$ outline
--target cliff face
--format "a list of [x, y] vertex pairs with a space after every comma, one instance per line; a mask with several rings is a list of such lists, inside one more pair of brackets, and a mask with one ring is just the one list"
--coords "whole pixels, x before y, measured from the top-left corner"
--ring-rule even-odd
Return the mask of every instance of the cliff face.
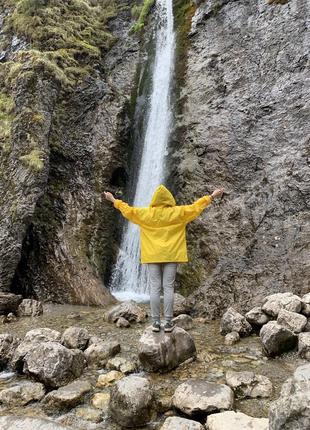
[[193, 18], [187, 60], [187, 66], [178, 104], [183, 107], [179, 113], [172, 157], [170, 180], [179, 202], [188, 202], [222, 185], [226, 191], [222, 200], [206, 210], [201, 217], [190, 225], [188, 235], [191, 263], [187, 266], [180, 267], [179, 282], [181, 290], [191, 293], [199, 311], [213, 317], [221, 314], [228, 305], [235, 303], [243, 310], [260, 303], [264, 295], [280, 291], [293, 291], [300, 294], [309, 292], [310, 266], [310, 222], [309, 210], [310, 200], [309, 81], [308, 34], [306, 22], [309, 17], [309, 2], [293, 0], [284, 5], [270, 5], [264, 0], [254, 2], [209, 0], [200, 4]]

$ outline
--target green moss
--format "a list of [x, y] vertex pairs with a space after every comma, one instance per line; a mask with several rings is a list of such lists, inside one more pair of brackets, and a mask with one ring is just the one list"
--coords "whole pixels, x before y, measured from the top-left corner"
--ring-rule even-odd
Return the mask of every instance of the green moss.
[[44, 152], [41, 150], [37, 149], [33, 149], [30, 153], [20, 157], [19, 159], [25, 164], [32, 169], [36, 171], [40, 171], [43, 169], [44, 165]]
[[[143, 4], [140, 7], [140, 11], [139, 16], [135, 24], [131, 27], [131, 31], [135, 32], [139, 31], [144, 27], [146, 20], [146, 19], [149, 14], [151, 9], [155, 2], [155, 0], [144, 0]], [[138, 10], [137, 8], [136, 11]]]
[[13, 113], [14, 109], [14, 102], [12, 98], [2, 90], [0, 93], [0, 145], [3, 151], [7, 152], [10, 148], [11, 144], [11, 127], [14, 117]]

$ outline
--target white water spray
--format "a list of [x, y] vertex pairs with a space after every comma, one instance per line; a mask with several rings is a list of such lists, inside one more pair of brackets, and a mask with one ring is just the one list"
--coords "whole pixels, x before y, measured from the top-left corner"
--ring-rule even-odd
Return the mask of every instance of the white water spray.
[[[138, 176], [133, 206], [148, 206], [156, 187], [164, 181], [164, 159], [166, 154], [172, 119], [170, 95], [174, 64], [175, 38], [173, 27], [173, 15], [172, 0], [157, 0], [156, 4], [159, 20], [160, 20], [156, 36], [156, 45], [155, 58], [152, 76], [152, 89], [145, 138], [143, 144], [141, 163]], [[146, 266], [140, 264], [140, 250], [139, 227], [130, 222], [126, 222], [126, 228], [122, 238], [119, 252], [115, 266], [112, 273], [111, 282], [111, 291], [119, 300], [132, 299], [138, 301], [147, 301], [149, 297], [149, 290]]]

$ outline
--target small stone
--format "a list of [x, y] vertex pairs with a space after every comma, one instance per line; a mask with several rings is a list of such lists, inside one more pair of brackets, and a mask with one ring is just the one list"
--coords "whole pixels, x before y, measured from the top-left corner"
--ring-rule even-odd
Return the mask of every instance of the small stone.
[[17, 318], [14, 314], [10, 312], [8, 315], [4, 316], [3, 323], [5, 324], [13, 322], [17, 320]]
[[124, 376], [121, 372], [114, 370], [111, 371], [105, 374], [101, 374], [98, 379], [96, 385], [96, 387], [100, 388], [112, 385], [114, 382], [120, 379]]
[[173, 312], [175, 316], [177, 316], [183, 314], [187, 314], [191, 311], [191, 307], [188, 301], [185, 297], [178, 293], [175, 293], [174, 296], [174, 303]]
[[262, 375], [258, 375], [251, 371], [243, 371], [239, 372], [231, 371], [226, 372], [226, 381], [227, 385], [231, 387], [234, 391], [237, 397], [242, 398], [247, 398], [245, 397], [253, 398], [262, 397], [260, 398], [270, 397], [272, 393], [273, 389], [271, 381], [266, 377]]
[[147, 314], [144, 309], [132, 301], [127, 301], [114, 306], [106, 313], [105, 317], [107, 321], [115, 323], [121, 316], [130, 322], [142, 322], [146, 320]]
[[247, 336], [251, 333], [252, 329], [251, 325], [249, 323], [244, 316], [239, 313], [230, 307], [226, 311], [221, 319], [220, 334], [225, 335], [234, 331], [238, 332], [240, 336]]
[[78, 349], [85, 350], [87, 346], [90, 336], [89, 332], [84, 328], [70, 326], [72, 327], [67, 328], [64, 332], [61, 339], [61, 343], [66, 347], [72, 349]]
[[306, 332], [304, 333], [300, 333], [298, 337], [298, 352], [299, 356], [308, 360], [310, 360], [310, 332]]
[[161, 430], [203, 430], [204, 428], [199, 422], [191, 420], [185, 418], [175, 417], [167, 417], [163, 425], [160, 429]]
[[100, 410], [91, 408], [89, 407], [81, 407], [76, 410], [76, 416], [80, 419], [88, 421], [95, 423], [98, 423], [102, 421], [102, 413]]
[[280, 309], [277, 319], [278, 324], [282, 325], [282, 326], [287, 328], [295, 333], [300, 333], [305, 327], [307, 323], [307, 318], [303, 315], [293, 312], [288, 311], [285, 309]]
[[207, 425], [208, 430], [269, 430], [269, 425], [267, 418], [256, 418], [252, 417], [240, 412], [228, 411], [212, 414], [207, 418]]
[[240, 336], [239, 333], [234, 331], [235, 332], [233, 332], [226, 334], [225, 339], [224, 341], [225, 345], [229, 345], [230, 346], [234, 344], [240, 340]]
[[23, 299], [18, 308], [17, 312], [19, 317], [30, 316], [35, 317], [43, 314], [43, 306], [41, 302], [33, 299]]
[[117, 356], [108, 360], [107, 365], [106, 364], [107, 369], [117, 370], [121, 372], [126, 375], [134, 372], [138, 370], [138, 365], [135, 361], [130, 361], [121, 356]]
[[185, 330], [189, 330], [192, 329], [193, 325], [193, 321], [192, 317], [186, 314], [181, 314], [171, 320], [177, 326]]
[[103, 411], [107, 413], [110, 399], [110, 394], [107, 392], [101, 392], [99, 393], [95, 393], [91, 400], [91, 402], [94, 407]]
[[50, 342], [48, 341], [56, 342], [60, 342], [61, 340], [61, 333], [55, 330], [48, 328], [36, 328], [38, 329], [34, 329], [27, 332], [24, 339], [25, 342], [34, 342], [32, 341], [41, 342]]
[[42, 399], [45, 393], [44, 385], [40, 383], [30, 382], [27, 381], [8, 388], [0, 391], [0, 402], [6, 406], [10, 406], [10, 407], [14, 406], [25, 405], [32, 401], [36, 400], [37, 401]]
[[54, 390], [48, 393], [43, 400], [42, 403], [44, 410], [50, 412], [57, 412], [64, 409], [70, 409], [74, 407], [83, 401], [84, 397], [92, 388], [91, 384], [87, 381], [83, 380], [76, 380], [71, 383], [56, 390]]
[[130, 324], [128, 320], [122, 317], [120, 317], [116, 322], [116, 326], [119, 328], [126, 328], [130, 327]]
[[119, 353], [121, 349], [120, 345], [118, 341], [99, 341], [101, 342], [91, 344], [84, 352], [85, 356], [87, 360], [88, 366], [100, 368], [105, 366], [109, 358]]
[[271, 318], [270, 316], [264, 313], [261, 307], [262, 306], [257, 306], [255, 307], [245, 314], [245, 317], [249, 323], [255, 326], [259, 326], [259, 327], [267, 323]]

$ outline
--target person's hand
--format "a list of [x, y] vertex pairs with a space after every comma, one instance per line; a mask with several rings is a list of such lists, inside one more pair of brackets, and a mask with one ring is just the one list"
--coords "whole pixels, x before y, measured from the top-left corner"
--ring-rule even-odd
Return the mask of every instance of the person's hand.
[[116, 201], [115, 200], [115, 199], [112, 193], [108, 192], [103, 192], [103, 196], [108, 200], [112, 202]]
[[224, 191], [224, 188], [221, 188], [214, 190], [212, 194], [211, 193], [212, 198], [221, 197]]

